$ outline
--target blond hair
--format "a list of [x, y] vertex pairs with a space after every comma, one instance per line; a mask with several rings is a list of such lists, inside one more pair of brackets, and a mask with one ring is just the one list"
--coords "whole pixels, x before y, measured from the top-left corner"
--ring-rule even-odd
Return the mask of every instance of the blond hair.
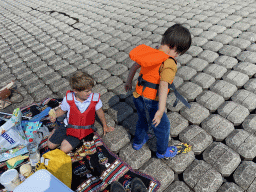
[[79, 71], [77, 72], [71, 77], [69, 81], [70, 83], [70, 85], [73, 90], [80, 91], [84, 91], [84, 90], [93, 88], [94, 84], [94, 81], [92, 77], [86, 73], [84, 72]]

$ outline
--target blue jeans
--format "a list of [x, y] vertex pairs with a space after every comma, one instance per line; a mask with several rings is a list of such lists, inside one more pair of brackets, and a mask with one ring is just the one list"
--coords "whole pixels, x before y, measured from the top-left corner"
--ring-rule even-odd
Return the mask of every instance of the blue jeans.
[[[153, 124], [152, 121], [154, 118], [154, 116], [158, 109], [158, 106], [159, 102], [157, 101], [152, 100], [144, 98], [141, 96], [137, 98], [133, 98], [134, 103], [136, 107], [138, 116], [138, 120], [136, 126], [135, 136], [134, 141], [135, 144], [141, 144], [146, 136], [148, 131], [149, 125], [151, 125], [154, 131], [155, 135], [157, 139], [157, 151], [159, 154], [163, 154], [166, 152], [168, 145], [169, 138], [170, 132], [170, 123], [166, 113], [164, 113], [160, 122], [158, 126], [156, 128]], [[150, 119], [149, 123], [146, 116], [146, 110], [148, 111]]]

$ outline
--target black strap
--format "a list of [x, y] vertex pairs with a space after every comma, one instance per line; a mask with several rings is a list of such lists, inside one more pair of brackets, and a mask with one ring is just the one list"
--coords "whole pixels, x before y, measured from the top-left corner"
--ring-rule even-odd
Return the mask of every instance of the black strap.
[[79, 129], [89, 129], [93, 127], [92, 125], [84, 126], [80, 126], [68, 124], [67, 128], [68, 126], [68, 128]]
[[[185, 99], [177, 90], [175, 87], [176, 86], [172, 83], [173, 84], [168, 84], [168, 89], [172, 89], [173, 90], [176, 97], [176, 99], [173, 105], [173, 107], [176, 107], [176, 104], [177, 106], [179, 99], [186, 107], [191, 108], [191, 106]], [[138, 79], [138, 84], [139, 86], [143, 86], [143, 91], [144, 91], [146, 87], [154, 89], [157, 89], [158, 91], [159, 85], [160, 84], [155, 84], [147, 81], [142, 78], [142, 75], [140, 75]]]

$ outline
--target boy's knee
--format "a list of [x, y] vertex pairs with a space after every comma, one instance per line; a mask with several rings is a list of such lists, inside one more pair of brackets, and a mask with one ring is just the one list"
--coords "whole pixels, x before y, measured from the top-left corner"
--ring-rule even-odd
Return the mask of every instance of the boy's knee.
[[48, 138], [47, 144], [48, 148], [53, 149], [55, 149], [58, 145], [50, 142]]

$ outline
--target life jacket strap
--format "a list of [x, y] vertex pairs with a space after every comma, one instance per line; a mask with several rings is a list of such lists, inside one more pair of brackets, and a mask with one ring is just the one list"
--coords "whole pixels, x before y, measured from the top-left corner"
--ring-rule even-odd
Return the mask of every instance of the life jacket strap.
[[[185, 99], [177, 90], [175, 87], [176, 86], [172, 83], [173, 84], [168, 84], [168, 89], [172, 89], [173, 90], [176, 97], [176, 99], [173, 105], [173, 107], [176, 107], [178, 103], [178, 101], [181, 101], [186, 107], [191, 108], [191, 106]], [[138, 79], [138, 84], [139, 86], [143, 86], [142, 94], [146, 87], [159, 90], [159, 84], [155, 84], [147, 81], [142, 78], [142, 75], [140, 75]], [[158, 96], [158, 92], [157, 90], [157, 94]]]
[[95, 127], [93, 125], [81, 126], [73, 125], [69, 124], [68, 123], [67, 128], [78, 129], [90, 129], [90, 128], [94, 129]]

